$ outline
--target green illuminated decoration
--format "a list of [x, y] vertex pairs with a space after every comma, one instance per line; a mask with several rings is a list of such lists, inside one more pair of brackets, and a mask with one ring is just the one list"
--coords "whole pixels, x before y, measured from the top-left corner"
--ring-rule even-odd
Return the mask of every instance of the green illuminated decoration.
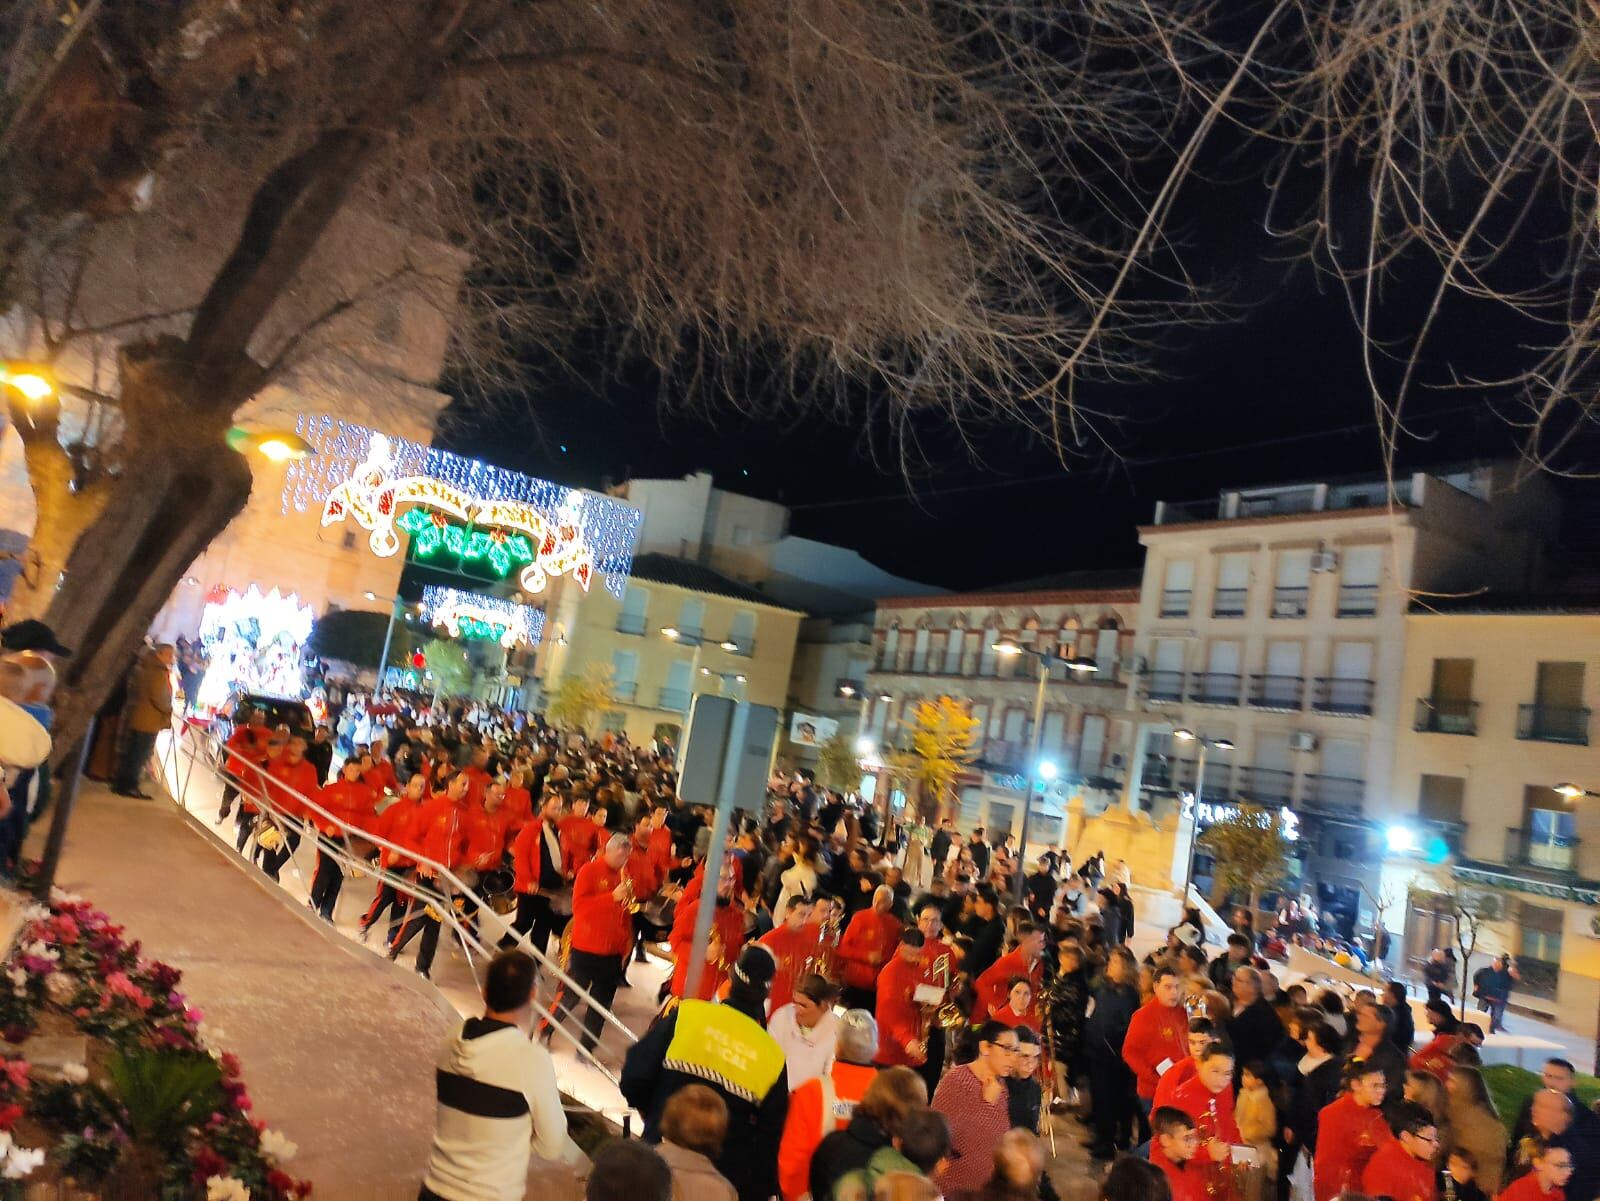
[[459, 619], [460, 636], [464, 639], [501, 641], [509, 628], [503, 624], [487, 622], [473, 617], [462, 615]]
[[484, 530], [472, 529], [451, 523], [438, 512], [419, 507], [406, 510], [394, 523], [413, 537], [413, 550], [418, 558], [431, 558], [442, 550], [451, 553], [464, 563], [487, 562], [502, 578], [515, 566], [530, 564], [535, 559], [532, 544], [525, 535], [497, 529]]

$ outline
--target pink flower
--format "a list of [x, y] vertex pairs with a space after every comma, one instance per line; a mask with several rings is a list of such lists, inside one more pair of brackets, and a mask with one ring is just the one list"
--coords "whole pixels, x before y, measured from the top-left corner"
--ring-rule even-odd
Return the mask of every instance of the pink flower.
[[26, 1090], [30, 1084], [30, 1065], [21, 1059], [5, 1061], [0, 1068], [11, 1087], [19, 1091]]
[[130, 980], [125, 972], [117, 971], [107, 976], [105, 983], [109, 994], [121, 997], [131, 1001], [142, 1010], [148, 1010], [155, 1002]]
[[193, 1027], [197, 1027], [203, 1022], [203, 1011], [194, 1007], [189, 1007], [184, 1010], [184, 1019]]

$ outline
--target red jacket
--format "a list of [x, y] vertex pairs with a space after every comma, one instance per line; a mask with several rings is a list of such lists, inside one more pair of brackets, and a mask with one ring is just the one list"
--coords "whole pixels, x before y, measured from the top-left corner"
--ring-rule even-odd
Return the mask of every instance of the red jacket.
[[1150, 1162], [1161, 1169], [1169, 1184], [1172, 1201], [1210, 1201], [1207, 1174], [1201, 1158], [1203, 1151], [1183, 1165], [1175, 1165], [1161, 1150], [1159, 1142], [1153, 1139], [1150, 1145]]
[[816, 1148], [826, 1133], [844, 1129], [868, 1086], [877, 1074], [875, 1067], [837, 1061], [828, 1069], [834, 1099], [830, 1114], [823, 1113], [824, 1097], [821, 1078], [804, 1081], [791, 1095], [778, 1154], [778, 1172], [780, 1192], [785, 1201], [796, 1201], [809, 1191], [809, 1170]]
[[543, 818], [536, 818], [523, 826], [513, 842], [512, 851], [514, 875], [514, 889], [519, 893], [532, 894], [543, 888], [558, 889], [563, 884], [559, 877], [548, 881], [541, 879], [541, 844], [545, 826]]
[[876, 1062], [881, 1066], [917, 1066], [905, 1049], [907, 1043], [921, 1041], [922, 1010], [913, 999], [914, 991], [923, 978], [922, 964], [917, 961], [907, 962], [896, 953], [878, 975], [876, 1012], [880, 1038]]
[[672, 832], [666, 825], [650, 830], [647, 844], [649, 853], [655, 865], [659, 878], [664, 881], [674, 865]]
[[867, 908], [855, 914], [847, 927], [839, 945], [838, 952], [844, 982], [852, 987], [870, 991], [876, 986], [878, 974], [895, 953], [903, 927], [893, 913], [883, 913]]
[[1395, 1201], [1436, 1201], [1436, 1173], [1431, 1163], [1415, 1158], [1396, 1139], [1378, 1149], [1369, 1160], [1361, 1176], [1362, 1189], [1370, 1197], [1390, 1197]]
[[1172, 1099], [1177, 1087], [1195, 1076], [1196, 1066], [1192, 1057], [1187, 1057], [1177, 1063], [1159, 1078], [1153, 1097], [1152, 1110], [1172, 1105]]
[[341, 778], [319, 790], [312, 799], [336, 821], [313, 812], [309, 813], [318, 829], [327, 835], [337, 837], [345, 832], [338, 820], [358, 829], [367, 829], [376, 823], [375, 798], [371, 789], [360, 780], [348, 782]]
[[481, 805], [474, 806], [468, 805], [468, 840], [466, 863], [481, 871], [492, 871], [500, 868], [506, 846], [508, 817], [503, 805], [492, 814]]
[[1378, 1107], [1360, 1107], [1347, 1092], [1321, 1110], [1318, 1119], [1317, 1146], [1314, 1159], [1314, 1201], [1331, 1201], [1342, 1192], [1360, 1190], [1366, 1166], [1378, 1149], [1396, 1141]]
[[[735, 904], [717, 905], [712, 917], [712, 928], [717, 934], [722, 946], [720, 962], [713, 963], [709, 957], [702, 971], [701, 987], [695, 999], [710, 1000], [715, 996], [728, 976], [729, 966], [736, 961], [747, 936], [744, 911]], [[675, 961], [670, 987], [670, 994], [680, 999], [684, 996], [700, 897], [698, 893], [687, 901], [680, 898], [669, 937], [669, 944]]]
[[507, 815], [508, 830], [514, 835], [522, 830], [533, 818], [531, 794], [528, 789], [517, 786], [507, 786], [502, 808]]
[[[387, 807], [378, 818], [377, 834], [384, 839], [413, 854], [418, 851], [418, 819], [428, 803], [426, 799], [411, 800], [403, 797]], [[408, 854], [392, 851], [386, 847], [380, 852], [380, 867], [402, 869], [412, 866], [414, 861]]]
[[602, 857], [587, 862], [578, 873], [574, 884], [571, 946], [574, 951], [622, 956], [631, 949], [633, 938], [631, 917], [623, 905], [611, 895], [622, 881], [622, 873], [610, 867]]
[[1169, 1007], [1152, 998], [1135, 1011], [1128, 1028], [1122, 1050], [1124, 1062], [1136, 1075], [1138, 1097], [1152, 1100], [1159, 1077], [1157, 1066], [1165, 1059], [1175, 1064], [1187, 1056], [1188, 1017], [1182, 1005]]
[[226, 740], [225, 747], [229, 753], [225, 765], [225, 772], [252, 789], [258, 789], [260, 785], [260, 774], [248, 765], [263, 766], [267, 757], [267, 746], [271, 731], [264, 726], [258, 730], [248, 725], [235, 728]]
[[472, 820], [467, 804], [450, 800], [447, 794], [439, 793], [425, 803], [415, 820], [415, 840], [420, 857], [454, 871], [466, 862]]
[[1536, 1172], [1528, 1172], [1510, 1183], [1497, 1197], [1495, 1201], [1565, 1201], [1565, 1191], [1559, 1187], [1546, 1192], [1540, 1190]]
[[625, 870], [634, 884], [636, 900], [643, 901], [653, 896], [660, 887], [661, 880], [657, 873], [655, 865], [647, 850], [635, 841], [625, 865]]
[[466, 799], [470, 803], [481, 807], [485, 795], [492, 778], [484, 769], [469, 764], [461, 773], [469, 781], [466, 795]]
[[394, 771], [392, 763], [387, 759], [382, 759], [375, 762], [373, 767], [362, 773], [361, 779], [378, 797], [388, 792], [398, 793], [402, 791]]
[[[1431, 1074], [1444, 1083], [1453, 1064], [1450, 1055], [1451, 1050], [1461, 1042], [1461, 1035], [1452, 1033], [1438, 1033], [1428, 1044], [1418, 1050], [1411, 1056], [1408, 1066], [1412, 1070]], [[1403, 1201], [1397, 1197], [1394, 1201]]]
[[[1172, 1106], [1186, 1113], [1194, 1122], [1203, 1144], [1214, 1139], [1231, 1146], [1243, 1143], [1234, 1115], [1234, 1090], [1231, 1083], [1220, 1093], [1211, 1093], [1196, 1075], [1192, 1075], [1172, 1092]], [[1229, 1190], [1231, 1167], [1227, 1160], [1217, 1164], [1203, 1148], [1189, 1169], [1208, 1182], [1207, 1191], [1212, 1196], [1226, 1195]]]
[[560, 820], [558, 828], [563, 860], [563, 870], [568, 880], [575, 880], [577, 874], [596, 854], [600, 846], [602, 830], [588, 815], [569, 814]]
[[769, 991], [769, 1014], [792, 1001], [794, 984], [806, 969], [806, 960], [821, 957], [819, 929], [815, 924], [808, 923], [798, 930], [793, 930], [786, 926], [779, 926], [758, 940], [759, 945], [766, 947], [774, 956], [777, 966]]
[[[1032, 990], [1034, 1008], [1038, 1008], [1042, 999], [1043, 962], [1036, 961], [1031, 968], [1027, 966], [1023, 952], [1018, 948], [1002, 956], [980, 975], [975, 983], [976, 1003], [974, 1018], [980, 1020], [995, 1016], [995, 1011], [1005, 1006], [1008, 998], [1009, 982], [1015, 977], [1027, 977]], [[1187, 1024], [1185, 1019], [1183, 1038], [1180, 1042], [1180, 1050], [1186, 1048]]]
[[281, 756], [268, 764], [267, 798], [279, 811], [290, 817], [303, 818], [308, 814], [300, 797], [314, 797], [318, 790], [317, 770], [311, 763], [303, 758], [295, 763], [289, 763], [286, 757]]

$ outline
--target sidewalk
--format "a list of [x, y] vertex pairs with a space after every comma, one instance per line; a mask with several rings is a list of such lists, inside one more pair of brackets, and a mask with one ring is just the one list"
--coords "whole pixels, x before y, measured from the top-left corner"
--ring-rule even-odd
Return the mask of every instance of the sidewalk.
[[[182, 991], [204, 1012], [207, 1037], [240, 1056], [256, 1114], [300, 1146], [290, 1170], [313, 1181], [318, 1195], [352, 1201], [412, 1201], [428, 1154], [434, 1118], [434, 1061], [438, 1045], [457, 1019], [426, 985], [320, 929], [227, 855], [168, 801], [123, 799], [86, 780], [79, 796], [57, 883], [103, 908], [153, 955], [183, 971]], [[564, 1181], [549, 1180], [534, 1194], [552, 1200], [569, 1194]]]

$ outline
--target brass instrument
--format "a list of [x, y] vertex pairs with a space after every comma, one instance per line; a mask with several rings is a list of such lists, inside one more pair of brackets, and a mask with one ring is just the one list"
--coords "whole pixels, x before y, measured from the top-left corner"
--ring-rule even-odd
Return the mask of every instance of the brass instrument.
[[643, 903], [636, 898], [633, 881], [625, 871], [621, 874], [621, 881], [624, 891], [624, 895], [621, 902], [626, 912], [631, 915], [639, 912]]
[[[951, 956], [946, 952], [936, 957], [932, 966], [933, 981], [918, 984], [913, 991], [913, 999], [917, 1000], [920, 1014], [917, 1039], [926, 1046], [931, 1029], [936, 1018], [942, 1028], [947, 1028], [945, 1010], [950, 1004], [948, 997], [951, 980]], [[936, 1001], [926, 997], [925, 989], [935, 991], [940, 999]], [[919, 999], [918, 994], [922, 994], [927, 999]]]

